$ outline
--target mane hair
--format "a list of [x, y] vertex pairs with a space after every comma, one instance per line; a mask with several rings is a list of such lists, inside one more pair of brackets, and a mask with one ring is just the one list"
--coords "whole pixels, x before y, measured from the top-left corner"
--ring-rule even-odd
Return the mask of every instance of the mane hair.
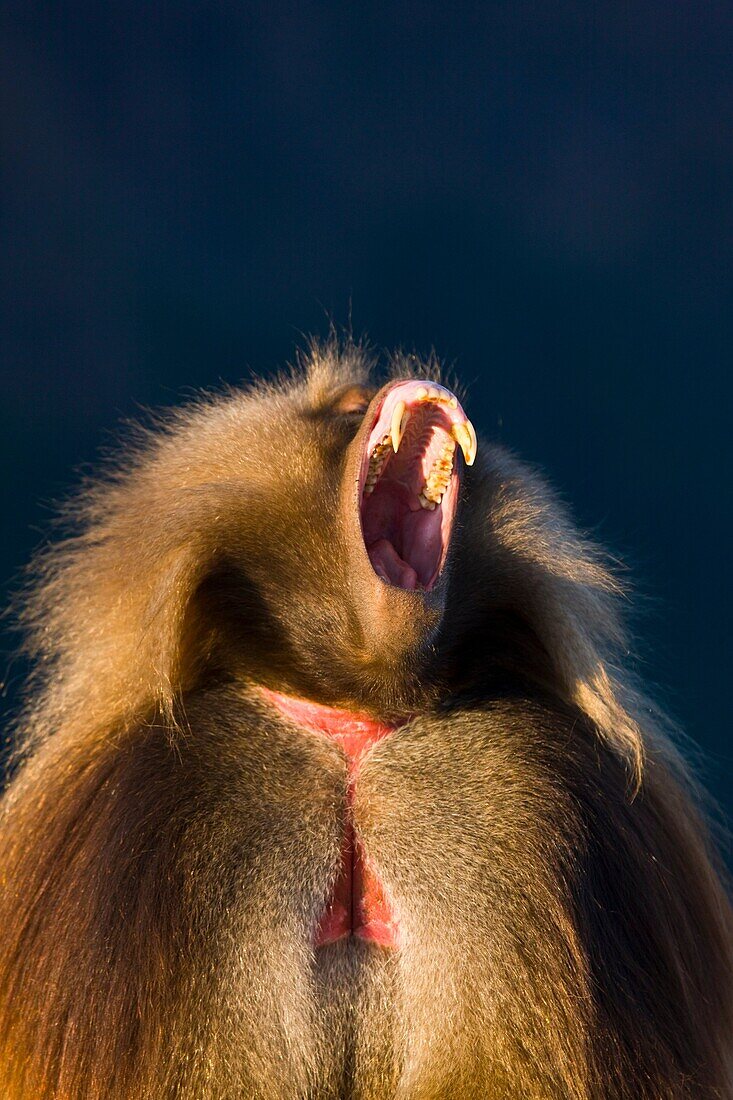
[[[241, 640], [257, 636], [277, 675], [330, 653], [317, 684], [336, 682], [355, 625], [337, 502], [349, 429], [325, 415], [334, 394], [362, 386], [372, 401], [379, 370], [368, 347], [331, 336], [275, 378], [205, 396], [130, 431], [119, 452], [64, 506], [56, 540], [38, 553], [17, 607], [32, 671], [16, 730], [13, 772], [0, 811], [0, 1094], [10, 1100], [223, 1100], [236, 1095], [260, 1100], [496, 1098], [524, 1100], [733, 1100], [733, 940], [726, 878], [701, 810], [702, 795], [675, 745], [674, 728], [636, 683], [624, 619], [625, 588], [607, 556], [582, 534], [538, 473], [501, 447], [484, 444], [464, 483], [471, 503], [452, 537], [460, 567], [448, 572], [445, 621], [425, 647], [426, 683], [398, 736], [386, 737], [370, 753], [352, 797], [363, 850], [384, 856], [387, 889], [402, 901], [409, 948], [369, 967], [369, 949], [358, 944], [347, 967], [335, 951], [316, 967], [308, 935], [338, 865], [348, 777], [335, 745], [295, 732], [266, 707]], [[440, 377], [440, 363], [400, 353], [387, 363], [386, 378]], [[354, 677], [367, 703], [380, 678], [366, 666]], [[294, 589], [257, 590], [281, 569]], [[375, 1029], [357, 1026], [369, 1011]]]

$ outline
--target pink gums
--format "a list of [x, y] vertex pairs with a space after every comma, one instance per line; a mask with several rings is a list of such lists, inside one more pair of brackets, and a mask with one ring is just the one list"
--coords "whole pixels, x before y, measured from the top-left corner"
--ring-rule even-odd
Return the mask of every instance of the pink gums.
[[348, 777], [344, 831], [340, 869], [331, 893], [314, 933], [314, 945], [318, 947], [335, 942], [349, 935], [387, 947], [397, 946], [398, 926], [383, 887], [376, 873], [369, 865], [360, 840], [353, 827], [353, 803], [356, 779], [363, 759], [374, 744], [400, 726], [385, 724], [365, 715], [317, 704], [262, 688], [265, 698], [288, 720], [310, 732], [326, 736], [337, 742], [347, 758]]

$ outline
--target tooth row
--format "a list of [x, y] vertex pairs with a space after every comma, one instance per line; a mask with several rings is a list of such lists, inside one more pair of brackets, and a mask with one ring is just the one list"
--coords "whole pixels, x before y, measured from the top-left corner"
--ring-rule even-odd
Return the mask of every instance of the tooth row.
[[444, 443], [441, 453], [434, 462], [425, 484], [418, 498], [421, 505], [424, 509], [433, 510], [440, 502], [449, 485], [453, 470], [453, 460], [455, 449], [455, 443], [451, 438]]
[[371, 494], [378, 479], [388, 455], [392, 453], [392, 446], [389, 432], [382, 439], [374, 448], [370, 457], [369, 464], [364, 489], [365, 496]]
[[425, 387], [419, 387], [416, 392], [416, 398], [420, 401], [431, 401], [446, 404], [452, 408], [457, 408], [458, 403], [456, 397], [434, 387], [427, 388]]

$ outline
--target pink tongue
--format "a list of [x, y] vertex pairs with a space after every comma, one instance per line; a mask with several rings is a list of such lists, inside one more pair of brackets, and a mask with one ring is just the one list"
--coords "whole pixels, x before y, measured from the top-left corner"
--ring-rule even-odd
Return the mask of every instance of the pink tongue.
[[368, 546], [368, 554], [374, 570], [384, 581], [408, 590], [415, 590], [418, 580], [416, 571], [399, 557], [391, 542], [383, 538]]

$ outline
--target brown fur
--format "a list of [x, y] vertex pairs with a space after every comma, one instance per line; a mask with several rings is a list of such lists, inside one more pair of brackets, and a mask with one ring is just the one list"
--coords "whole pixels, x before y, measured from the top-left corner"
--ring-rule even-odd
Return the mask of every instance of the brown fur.
[[[365, 352], [331, 344], [275, 383], [201, 399], [130, 443], [123, 460], [67, 508], [75, 529], [42, 557], [23, 618], [35, 669], [0, 827], [0, 1094], [7, 1100], [295, 1100], [308, 1097], [417, 1100], [446, 1097], [666, 1100], [732, 1098], [733, 977], [730, 909], [685, 771], [651, 711], [620, 668], [625, 642], [616, 607], [619, 590], [597, 551], [577, 535], [542, 482], [504, 451], [484, 444], [465, 484], [446, 578], [425, 601], [378, 582], [365, 556], [355, 517], [353, 466], [364, 429], [358, 401], [375, 393]], [[309, 935], [338, 869], [347, 769], [336, 745], [290, 727], [262, 701], [257, 684], [387, 716], [413, 714], [413, 720], [372, 749], [357, 784], [353, 821], [398, 910], [405, 942], [397, 954], [347, 940], [312, 953]], [[435, 375], [438, 367], [395, 358], [392, 375]]]

